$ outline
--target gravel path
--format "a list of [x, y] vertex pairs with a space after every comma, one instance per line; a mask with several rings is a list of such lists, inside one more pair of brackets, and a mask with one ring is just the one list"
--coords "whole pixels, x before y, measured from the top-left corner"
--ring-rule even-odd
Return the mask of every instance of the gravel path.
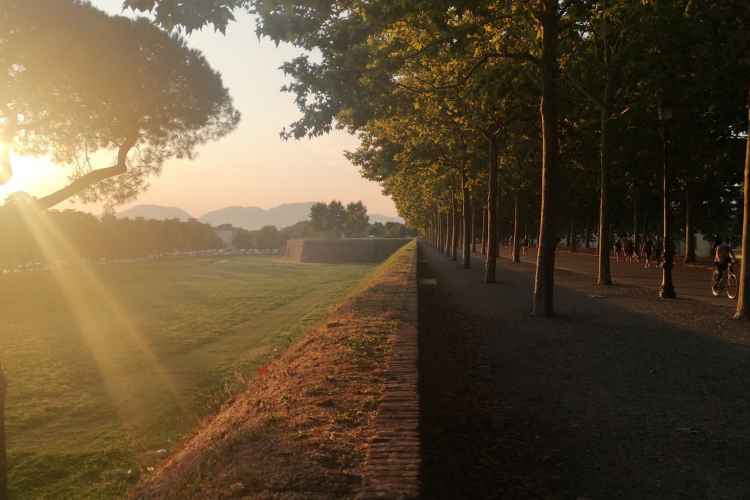
[[[710, 292], [710, 286], [713, 269], [710, 263], [705, 262], [687, 265], [683, 264], [680, 257], [676, 257], [673, 272], [673, 282], [678, 296], [697, 300], [717, 306], [730, 308], [735, 306], [726, 297], [714, 298]], [[643, 264], [622, 262], [618, 264], [613, 256], [610, 260], [613, 281], [617, 284], [633, 285], [657, 291], [661, 282], [661, 268], [652, 263], [650, 268], [645, 269]], [[581, 251], [574, 253], [563, 250], [556, 253], [556, 268], [558, 269], [586, 275], [591, 283], [595, 283], [596, 273], [596, 259], [595, 255]], [[533, 251], [527, 256], [522, 258], [522, 262], [531, 264], [535, 262], [535, 252]], [[502, 247], [501, 258], [510, 258], [509, 247]]]
[[420, 352], [424, 498], [667, 499], [750, 499], [750, 330], [747, 324], [729, 320], [729, 308], [685, 297], [669, 302], [657, 300], [653, 288], [624, 285], [603, 289], [595, 288], [589, 275], [558, 271], [557, 319], [530, 318], [532, 270], [530, 264], [515, 265], [501, 258], [498, 267], [498, 285], [482, 285], [479, 261], [469, 272], [423, 243], [421, 278], [435, 278], [438, 286], [427, 285], [420, 288]]

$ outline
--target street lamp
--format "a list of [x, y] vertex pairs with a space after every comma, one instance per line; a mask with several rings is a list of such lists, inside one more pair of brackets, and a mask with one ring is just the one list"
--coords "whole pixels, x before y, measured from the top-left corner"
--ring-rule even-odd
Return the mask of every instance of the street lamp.
[[673, 244], [671, 237], [671, 211], [669, 191], [670, 182], [669, 157], [669, 148], [671, 143], [669, 126], [673, 115], [672, 107], [664, 102], [660, 102], [658, 108], [658, 118], [661, 126], [663, 149], [663, 180], [662, 178], [663, 223], [662, 246], [663, 250], [662, 261], [662, 280], [660, 290], [660, 298], [676, 298], [675, 292], [672, 279], [673, 257], [674, 257]]

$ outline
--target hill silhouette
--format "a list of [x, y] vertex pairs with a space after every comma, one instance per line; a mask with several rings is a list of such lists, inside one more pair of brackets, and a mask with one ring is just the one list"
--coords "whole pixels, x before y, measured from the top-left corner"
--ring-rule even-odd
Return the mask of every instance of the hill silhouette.
[[[256, 230], [267, 225], [271, 225], [281, 228], [293, 225], [309, 218], [310, 209], [314, 202], [284, 204], [268, 209], [256, 207], [249, 207], [233, 206], [211, 211], [198, 218], [200, 221], [215, 226], [228, 224], [249, 230]], [[154, 205], [137, 205], [119, 213], [118, 218], [133, 218], [140, 217], [159, 220], [174, 218], [185, 220], [194, 217], [182, 208]], [[402, 219], [378, 214], [370, 214], [370, 223], [402, 222]]]
[[117, 218], [137, 218], [141, 217], [145, 219], [162, 220], [173, 219], [188, 220], [194, 217], [181, 208], [175, 207], [143, 204], [132, 207], [117, 214]]

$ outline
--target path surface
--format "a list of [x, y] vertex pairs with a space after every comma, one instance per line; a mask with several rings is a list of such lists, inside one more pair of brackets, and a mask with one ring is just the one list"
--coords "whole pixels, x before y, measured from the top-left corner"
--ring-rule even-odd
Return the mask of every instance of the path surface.
[[558, 271], [557, 319], [530, 318], [532, 266], [499, 260], [497, 285], [482, 285], [479, 262], [469, 272], [423, 243], [421, 278], [435, 278], [437, 285], [420, 287], [420, 388], [422, 412], [423, 497], [431, 499], [487, 498], [602, 499], [729, 499], [750, 498], [750, 336], [747, 326], [727, 319], [729, 310], [683, 296], [671, 302], [656, 301], [653, 290], [624, 285], [601, 290], [592, 286], [590, 276]]
[[[677, 260], [673, 270], [673, 282], [678, 295], [687, 297], [716, 305], [730, 307], [726, 297], [714, 298], [710, 292], [710, 281], [713, 270], [709, 263], [685, 265]], [[611, 274], [615, 283], [623, 283], [658, 290], [661, 282], [661, 268], [657, 266], [645, 270], [642, 264], [632, 263], [617, 263], [611, 258]], [[593, 284], [596, 276], [596, 256], [588, 253], [579, 252], [557, 251], [556, 256], [556, 268], [582, 274], [589, 276]], [[533, 249], [530, 255], [522, 258], [523, 262], [530, 263], [535, 262], [535, 252]], [[501, 257], [510, 258], [509, 248], [502, 248]]]

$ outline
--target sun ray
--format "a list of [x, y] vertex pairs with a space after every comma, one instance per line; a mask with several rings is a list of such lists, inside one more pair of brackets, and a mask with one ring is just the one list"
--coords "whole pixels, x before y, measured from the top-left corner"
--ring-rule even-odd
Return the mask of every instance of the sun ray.
[[149, 413], [150, 408], [145, 408], [127, 380], [127, 373], [118, 368], [118, 353], [112, 345], [108, 345], [100, 334], [101, 328], [114, 328], [125, 335], [121, 338], [127, 347], [137, 350], [143, 357], [144, 362], [155, 375], [154, 383], [162, 384], [182, 414], [188, 413], [178, 388], [130, 317], [126, 309], [102, 282], [86, 260], [80, 257], [74, 246], [50, 219], [47, 212], [39, 209], [32, 203], [18, 203], [18, 210], [49, 265], [51, 272], [76, 323], [81, 336], [90, 350], [111, 399], [123, 422], [132, 422]]

